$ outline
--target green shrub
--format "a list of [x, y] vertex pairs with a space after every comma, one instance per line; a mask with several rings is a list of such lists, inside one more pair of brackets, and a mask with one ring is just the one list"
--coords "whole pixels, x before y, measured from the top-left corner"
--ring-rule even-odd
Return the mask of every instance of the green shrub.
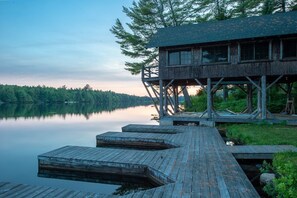
[[191, 96], [191, 99], [192, 105], [193, 106], [189, 107], [186, 106], [186, 111], [198, 112], [202, 112], [206, 110], [207, 106], [207, 95], [205, 93], [201, 93], [201, 94], [195, 96]]
[[287, 198], [296, 197], [297, 193], [297, 153], [295, 152], [286, 152], [282, 153], [276, 154], [273, 160], [273, 166], [276, 172], [276, 173], [280, 176], [274, 180], [274, 186], [278, 197], [283, 197]]
[[226, 109], [230, 110], [234, 112], [238, 112], [238, 113], [243, 111], [246, 107], [246, 101], [245, 99], [241, 99], [235, 100], [235, 99], [233, 100], [229, 99], [226, 101], [222, 101], [218, 103], [215, 102], [215, 109], [218, 110], [226, 110]]
[[272, 164], [268, 162], [265, 160], [264, 160], [262, 165], [260, 169], [260, 172], [263, 173], [272, 173], [274, 171], [273, 168]]

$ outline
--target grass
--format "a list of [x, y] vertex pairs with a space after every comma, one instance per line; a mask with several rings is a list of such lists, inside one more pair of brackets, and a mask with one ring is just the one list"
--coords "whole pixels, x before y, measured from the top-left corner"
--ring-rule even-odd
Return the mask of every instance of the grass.
[[[229, 124], [225, 125], [222, 125], [218, 128], [223, 128], [227, 131], [226, 135], [228, 138], [236, 140], [244, 144], [253, 145], [292, 145], [297, 147], [297, 127], [292, 126], [280, 125], [256, 124]], [[286, 197], [291, 198], [296, 197], [297, 191], [297, 152], [282, 152], [275, 155], [273, 159], [273, 169], [277, 176], [277, 177], [273, 182], [268, 184], [264, 187], [264, 191], [271, 197]]]
[[230, 125], [222, 125], [227, 131], [226, 136], [231, 139], [238, 139], [245, 144], [252, 145], [292, 145], [297, 147], [297, 127], [292, 126], [280, 125], [258, 124], [234, 124]]

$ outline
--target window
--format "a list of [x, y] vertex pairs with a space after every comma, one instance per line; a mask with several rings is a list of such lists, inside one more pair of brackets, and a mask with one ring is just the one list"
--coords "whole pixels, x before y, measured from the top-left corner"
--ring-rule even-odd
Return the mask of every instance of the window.
[[262, 60], [269, 59], [269, 42], [262, 42], [260, 43], [248, 43], [242, 44], [240, 45], [241, 49], [240, 59], [243, 61], [254, 60]]
[[228, 62], [228, 46], [217, 46], [213, 47], [206, 47], [202, 48], [202, 63], [211, 63], [224, 62]]
[[168, 53], [168, 55], [169, 65], [187, 65], [192, 63], [192, 55], [191, 50], [184, 50], [182, 51], [173, 51]]
[[297, 39], [292, 39], [288, 40], [283, 40], [283, 58], [296, 58], [297, 56]]

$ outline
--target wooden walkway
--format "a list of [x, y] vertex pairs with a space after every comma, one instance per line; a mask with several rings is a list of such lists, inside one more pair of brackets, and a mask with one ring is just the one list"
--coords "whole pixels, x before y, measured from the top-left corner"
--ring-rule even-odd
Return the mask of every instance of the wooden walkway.
[[[38, 156], [39, 166], [39, 171], [46, 170], [75, 171], [86, 172], [97, 174], [100, 173], [117, 174], [127, 176], [134, 176], [140, 178], [148, 178], [161, 186], [154, 188], [127, 195], [126, 197], [237, 197], [260, 197], [235, 159], [234, 155], [245, 154], [249, 156], [256, 153], [273, 153], [286, 150], [296, 150], [296, 147], [284, 146], [280, 147], [258, 146], [250, 146], [230, 147], [226, 146], [218, 132], [215, 128], [189, 126], [159, 126], [137, 125], [128, 125], [122, 129], [124, 133], [110, 132], [97, 136], [97, 148], [73, 146], [66, 146]], [[124, 147], [134, 146], [137, 141], [146, 144], [146, 150], [129, 149]], [[149, 150], [157, 148], [155, 143], [165, 145], [174, 145], [174, 148], [159, 150]], [[123, 147], [124, 148], [108, 148], [109, 144]], [[84, 198], [86, 194], [77, 194]], [[2, 197], [2, 191], [0, 186], [0, 197]], [[102, 195], [92, 194], [92, 196], [104, 196]], [[4, 192], [9, 194], [10, 190]]]
[[[253, 119], [250, 114], [244, 114], [240, 113], [236, 114], [232, 114], [227, 112], [215, 112], [220, 116], [216, 116], [212, 118], [208, 118], [206, 114], [202, 116], [202, 113], [196, 112], [181, 112], [181, 113], [169, 116], [166, 116], [162, 118], [166, 123], [177, 123], [181, 122], [186, 123], [198, 123], [196, 124], [202, 123], [206, 121], [212, 121], [218, 123], [260, 123], [264, 121], [260, 119], [259, 118]], [[273, 117], [266, 118], [266, 122], [277, 124], [285, 122], [287, 125], [291, 125], [296, 126], [297, 124], [297, 116], [295, 115], [291, 115], [273, 114]]]
[[280, 145], [274, 146], [270, 145], [258, 146], [254, 145], [256, 146], [239, 146], [227, 147], [230, 153], [231, 152], [233, 154], [236, 159], [273, 159], [273, 156], [275, 153], [287, 151], [292, 151], [297, 152], [297, 148], [293, 146], [285, 145]]

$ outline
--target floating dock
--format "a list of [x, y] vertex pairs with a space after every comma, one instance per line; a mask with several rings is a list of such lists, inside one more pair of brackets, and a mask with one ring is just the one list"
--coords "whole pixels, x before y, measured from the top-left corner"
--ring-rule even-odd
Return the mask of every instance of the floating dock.
[[[257, 192], [241, 168], [236, 159], [271, 159], [273, 154], [278, 152], [291, 150], [297, 152], [296, 147], [290, 146], [236, 146], [232, 147], [226, 146], [224, 142], [216, 128], [196, 126], [168, 126], [146, 125], [129, 125], [122, 128], [123, 133], [115, 132], [108, 132], [97, 136], [97, 147], [66, 146], [38, 156], [39, 170], [39, 176], [50, 176], [51, 173], [56, 175], [69, 173], [72, 177], [76, 173], [84, 173], [94, 175], [99, 175], [97, 179], [107, 183], [106, 178], [100, 178], [100, 174], [109, 175], [111, 179], [116, 175], [123, 177], [136, 177], [142, 179], [147, 179], [154, 183], [157, 187], [125, 195], [125, 197], [237, 197], [253, 198], [259, 197]], [[18, 191], [5, 188], [6, 185], [12, 185], [5, 183], [0, 183], [0, 198], [3, 195], [17, 195]], [[71, 193], [77, 193], [77, 197], [85, 197], [88, 195], [78, 192], [68, 192], [70, 197]], [[103, 197], [106, 195], [100, 195], [92, 193], [91, 197]]]

